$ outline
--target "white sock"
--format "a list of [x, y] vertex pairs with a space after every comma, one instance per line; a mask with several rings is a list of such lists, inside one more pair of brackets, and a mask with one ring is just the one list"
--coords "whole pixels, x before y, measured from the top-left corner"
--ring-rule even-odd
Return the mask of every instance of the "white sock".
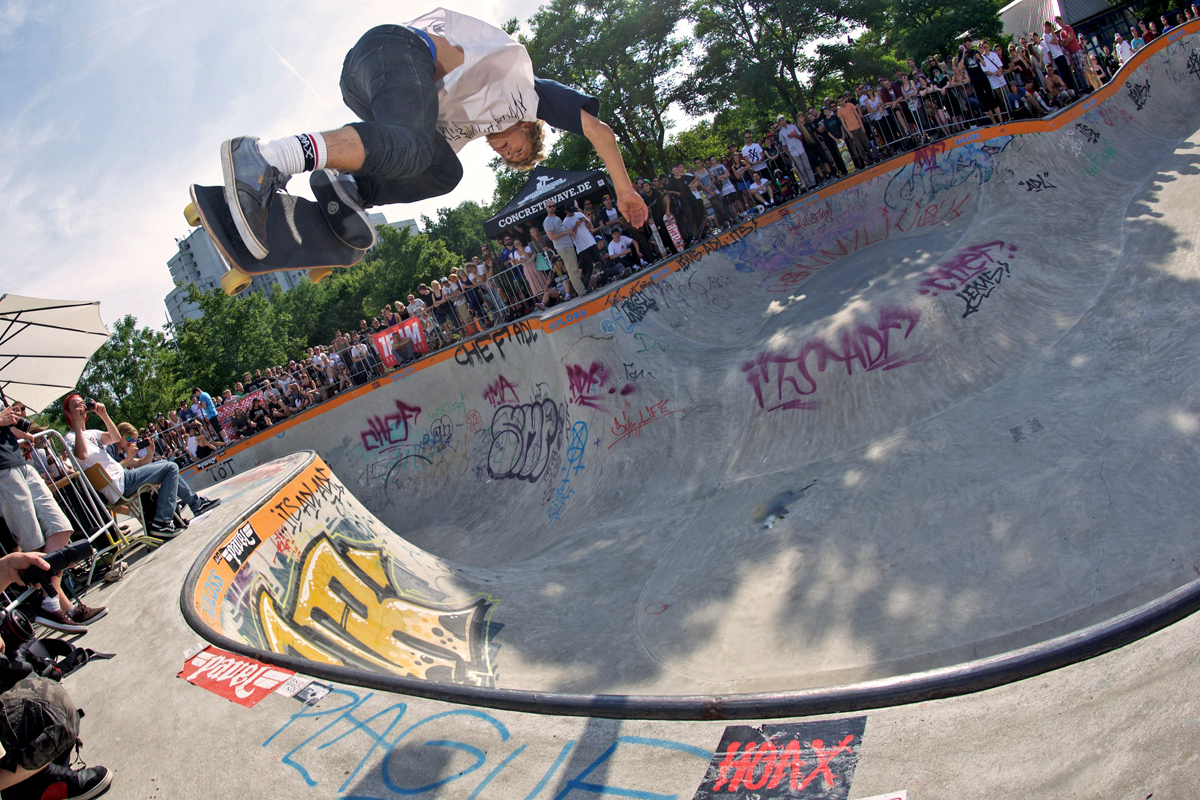
[[41, 606], [44, 611], [56, 611], [61, 610], [60, 600], [58, 596], [46, 596], [42, 598]]
[[291, 136], [269, 142], [258, 142], [259, 151], [268, 163], [280, 170], [284, 175], [288, 175], [325, 168], [328, 157], [326, 145], [321, 133]]

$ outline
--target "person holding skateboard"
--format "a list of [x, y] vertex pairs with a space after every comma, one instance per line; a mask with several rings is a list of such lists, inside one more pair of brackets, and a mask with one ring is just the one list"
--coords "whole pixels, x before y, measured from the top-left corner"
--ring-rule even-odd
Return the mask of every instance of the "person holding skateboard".
[[405, 25], [382, 25], [367, 31], [345, 57], [340, 83], [344, 102], [362, 120], [332, 131], [302, 134], [268, 142], [244, 135], [224, 142], [221, 149], [225, 196], [237, 230], [251, 254], [262, 260], [269, 251], [266, 220], [273, 196], [294, 173], [311, 172], [310, 183], [336, 237], [351, 247], [370, 247], [375, 235], [362, 209], [394, 203], [408, 203], [449, 193], [464, 174], [457, 153], [469, 142], [482, 136], [510, 167], [529, 170], [543, 157], [544, 123], [588, 137], [612, 178], [621, 214], [635, 226], [643, 224], [649, 212], [633, 187], [611, 128], [597, 118], [599, 101], [551, 80], [535, 78], [527, 50], [504, 31], [468, 16], [439, 7]]

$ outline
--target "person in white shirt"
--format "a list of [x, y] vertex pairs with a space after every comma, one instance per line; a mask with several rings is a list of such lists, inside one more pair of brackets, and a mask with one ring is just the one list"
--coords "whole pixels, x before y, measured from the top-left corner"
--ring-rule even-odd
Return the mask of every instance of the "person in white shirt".
[[530, 169], [543, 157], [544, 129], [542, 122], [587, 137], [609, 172], [623, 217], [639, 227], [649, 214], [628, 175], [612, 129], [597, 118], [600, 101], [553, 81], [536, 78], [526, 48], [505, 31], [466, 15], [440, 7], [404, 25], [382, 25], [367, 31], [345, 57], [340, 84], [344, 101], [362, 121], [321, 133], [306, 133], [266, 143], [245, 135], [222, 144], [225, 196], [240, 235], [256, 258], [265, 257], [267, 201], [294, 173], [313, 172], [312, 186], [335, 191], [343, 202], [329, 221], [336, 234], [352, 246], [370, 245], [375, 235], [363, 210], [369, 206], [412, 202], [449, 193], [460, 181], [464, 172], [457, 154], [471, 141], [482, 137], [511, 168]]
[[623, 269], [624, 276], [628, 275], [642, 259], [642, 254], [636, 242], [631, 238], [624, 236], [620, 228], [616, 227], [612, 230], [611, 239], [607, 248], [612, 263]]
[[1117, 33], [1114, 37], [1116, 56], [1120, 64], [1123, 65], [1132, 57], [1134, 52], [1133, 48], [1129, 42], [1123, 38], [1121, 34]]
[[63, 437], [84, 470], [94, 464], [99, 464], [108, 475], [111, 486], [105, 493], [109, 502], [119, 502], [122, 498], [131, 497], [143, 484], [155, 484], [159, 487], [155, 516], [146, 533], [159, 538], [173, 538], [177, 533], [173, 520], [177, 502], [181, 499], [197, 517], [217, 505], [222, 501], [204, 498], [193, 492], [185, 481], [179, 477], [179, 467], [174, 461], [162, 460], [140, 467], [125, 469], [108, 454], [105, 446], [122, 441], [121, 433], [109, 416], [103, 404], [96, 402], [92, 410], [105, 425], [105, 430], [84, 429], [86, 418], [89, 412], [82, 397], [71, 393], [64, 401], [64, 411], [71, 430]]
[[574, 241], [576, 256], [581, 277], [586, 285], [591, 286], [591, 277], [594, 269], [600, 258], [600, 252], [596, 245], [596, 238], [590, 221], [587, 215], [583, 213], [576, 200], [573, 210], [564, 218], [563, 223], [565, 229], [571, 232]]
[[803, 137], [794, 123], [787, 121], [783, 114], [776, 119], [782, 124], [777, 134], [787, 150], [806, 190], [814, 187], [817, 183], [805, 150]]
[[566, 229], [562, 219], [557, 216], [557, 204], [553, 201], [546, 201], [544, 205], [547, 214], [543, 227], [548, 238], [562, 260], [568, 276], [577, 297], [583, 295], [585, 284], [581, 275], [576, 253], [575, 242], [573, 231]]
[[770, 179], [769, 168], [766, 162], [766, 153], [762, 146], [754, 140], [750, 130], [745, 130], [743, 136], [745, 144], [740, 151], [747, 159], [750, 163], [752, 169], [756, 171], [762, 178]]
[[414, 317], [420, 317], [420, 311], [425, 308], [425, 304], [421, 299], [417, 298], [412, 294], [408, 294], [408, 298], [407, 309], [410, 315]]

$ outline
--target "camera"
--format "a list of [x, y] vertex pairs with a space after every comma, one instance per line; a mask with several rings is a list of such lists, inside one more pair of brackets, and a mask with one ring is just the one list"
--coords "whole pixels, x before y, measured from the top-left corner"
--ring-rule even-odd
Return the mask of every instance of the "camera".
[[45, 570], [39, 567], [31, 567], [23, 570], [19, 573], [21, 580], [26, 586], [41, 585], [49, 594], [53, 594], [53, 590], [50, 586], [49, 581], [52, 576], [61, 572], [68, 567], [90, 557], [94, 551], [90, 543], [85, 540], [67, 546], [43, 556], [44, 560], [49, 564], [49, 569]]
[[93, 399], [86, 399], [84, 402], [85, 409], [88, 411], [94, 410], [97, 402]]
[[152, 441], [148, 438], [141, 438], [136, 441], [136, 446], [140, 449], [144, 449], [149, 447]]
[[29, 433], [32, 425], [31, 421], [23, 417], [19, 417], [12, 422], [12, 426], [25, 433]]

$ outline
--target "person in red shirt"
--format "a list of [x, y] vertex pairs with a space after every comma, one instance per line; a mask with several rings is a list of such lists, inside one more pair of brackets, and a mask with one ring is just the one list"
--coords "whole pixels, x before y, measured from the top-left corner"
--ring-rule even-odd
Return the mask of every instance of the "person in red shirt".
[[1058, 26], [1058, 33], [1061, 45], [1076, 75], [1076, 85], [1084, 88], [1088, 85], [1086, 81], [1087, 69], [1083, 49], [1072, 26], [1066, 24], [1061, 16], [1056, 16], [1055, 21]]

